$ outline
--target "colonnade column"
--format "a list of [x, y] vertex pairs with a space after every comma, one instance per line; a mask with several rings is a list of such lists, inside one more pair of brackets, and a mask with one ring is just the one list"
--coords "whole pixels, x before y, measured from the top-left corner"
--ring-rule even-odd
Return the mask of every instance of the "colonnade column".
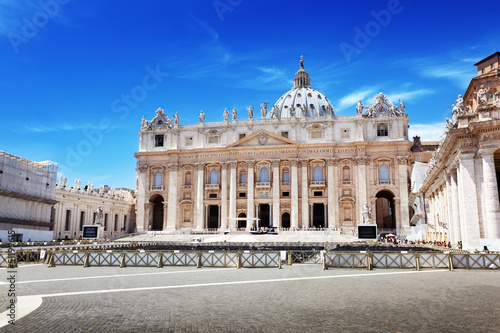
[[338, 194], [337, 192], [338, 188], [337, 179], [335, 169], [337, 169], [338, 158], [326, 158], [327, 166], [327, 176], [328, 206], [327, 214], [328, 218], [328, 228], [337, 228], [339, 223], [337, 218], [335, 206], [338, 206]]
[[[144, 208], [145, 216], [144, 214], [145, 222], [145, 230], [152, 230], [152, 223], [154, 204], [152, 203], [148, 202], [144, 204]], [[164, 228], [166, 227], [164, 224]], [[93, 220], [92, 225], [94, 222]]]
[[228, 202], [227, 198], [228, 194], [227, 173], [228, 162], [223, 162], [219, 165], [221, 165], [221, 209], [220, 213], [221, 219], [221, 230], [223, 231], [227, 230], [228, 224], [227, 214], [228, 212]]
[[204, 163], [195, 163], [195, 169], [197, 173], [196, 194], [196, 226], [195, 230], [199, 231], [203, 230], [204, 226], [204, 207], [203, 203], [204, 199], [204, 184], [203, 180], [204, 176]]
[[301, 163], [301, 179], [302, 179], [301, 183], [302, 189], [301, 193], [302, 211], [302, 219], [301, 223], [302, 227], [306, 227], [309, 223], [309, 197], [308, 174], [308, 170], [309, 160], [305, 159], [300, 161]]
[[149, 189], [147, 182], [147, 166], [138, 166], [137, 169], [138, 173], [137, 196], [137, 231], [140, 232], [148, 230], [149, 222], [149, 216], [145, 208], [146, 203], [147, 205], [147, 200], [145, 196], [145, 188]]
[[452, 193], [451, 176], [451, 172], [447, 170], [446, 173], [446, 188], [447, 200], [448, 228], [448, 241], [452, 244], [456, 243], [457, 241], [455, 238], [455, 227], [452, 215], [453, 215], [452, 200]]
[[477, 197], [475, 179], [474, 154], [461, 154], [459, 161], [459, 173], [457, 185], [459, 189], [460, 217], [462, 240], [464, 249], [473, 249], [475, 245], [479, 245], [480, 240], [478, 212]]
[[175, 230], [177, 223], [177, 209], [178, 205], [177, 194], [177, 185], [178, 163], [171, 163], [168, 165], [169, 175], [168, 198], [167, 223], [167, 230]]
[[255, 221], [254, 199], [255, 198], [254, 191], [254, 169], [255, 161], [247, 161], [247, 197], [248, 195], [247, 202], [247, 219], [248, 217], [246, 229], [249, 231]]
[[[162, 230], [168, 230], [168, 203], [166, 200], [162, 202], [163, 204], [163, 219]], [[153, 210], [154, 208], [154, 203], [152, 208]]]
[[298, 228], [298, 171], [297, 169], [298, 159], [294, 158], [295, 159], [290, 159], [291, 169], [291, 229]]
[[486, 233], [486, 238], [491, 239], [496, 239], [500, 238], [500, 205], [494, 157], [493, 155], [497, 148], [491, 148], [489, 149], [483, 148], [479, 151], [482, 157], [483, 178], [484, 194], [484, 199], [486, 215], [485, 217], [486, 223], [485, 227]]
[[358, 193], [357, 206], [356, 204], [358, 214], [357, 215], [357, 224], [363, 223], [362, 213], [365, 203], [367, 203], [367, 193], [366, 184], [367, 180], [366, 165], [367, 161], [368, 163], [368, 158], [365, 156], [360, 156], [356, 158], [357, 170], [357, 183]]
[[450, 174], [451, 194], [451, 205], [452, 209], [451, 213], [450, 220], [452, 220], [453, 227], [452, 232], [453, 230], [453, 235], [452, 239], [455, 244], [462, 240], [461, 235], [461, 230], [459, 210], [457, 180], [457, 170], [455, 165], [451, 170]]
[[279, 160], [272, 160], [271, 162], [273, 173], [272, 194], [273, 198], [272, 211], [272, 222], [273, 220], [272, 226], [280, 227], [280, 172], [279, 168], [280, 164]]
[[[236, 172], [237, 162], [235, 161], [231, 161], [230, 164], [230, 182], [229, 205], [229, 210], [230, 228], [234, 230], [236, 230], [237, 225], [236, 216]], [[227, 222], [226, 220], [226, 224], [227, 226]]]
[[407, 169], [408, 161], [408, 156], [398, 156], [398, 177], [399, 187], [400, 209], [396, 211], [399, 213], [399, 223], [397, 223], [398, 227], [398, 233], [401, 234], [401, 233], [405, 234], [410, 231], [409, 216], [409, 205], [408, 182], [408, 173]]
[[311, 228], [313, 227], [313, 203], [309, 203], [309, 213], [310, 211], [309, 218], [309, 223], [308, 227]]

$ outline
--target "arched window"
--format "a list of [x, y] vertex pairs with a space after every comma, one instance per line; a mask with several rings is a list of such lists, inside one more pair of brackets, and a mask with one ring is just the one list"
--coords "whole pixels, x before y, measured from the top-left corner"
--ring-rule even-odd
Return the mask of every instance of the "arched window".
[[315, 168], [314, 166], [314, 181], [320, 181], [324, 180], [322, 178], [322, 168], [320, 166], [316, 166]]
[[377, 136], [388, 136], [388, 128], [387, 123], [379, 123], [377, 126]]
[[260, 170], [260, 182], [269, 182], [269, 173], [267, 168], [265, 167]]
[[289, 170], [290, 169], [286, 168], [284, 170], [283, 168], [282, 181], [284, 183], [288, 183], [290, 182], [289, 175]]
[[218, 171], [216, 170], [212, 170], [210, 173], [210, 184], [218, 184]]
[[185, 185], [191, 185], [191, 171], [190, 173], [189, 171], [185, 173]]
[[383, 164], [384, 165], [381, 165], [379, 169], [379, 173], [380, 181], [383, 182], [388, 182], [389, 180], [389, 169], [387, 165]]
[[342, 176], [343, 181], [350, 181], [350, 168], [348, 166], [344, 166], [342, 172], [343, 173]]
[[155, 172], [155, 180], [154, 185], [155, 187], [159, 187], [162, 186], [162, 176], [161, 172], [157, 172], [156, 174]]
[[246, 172], [242, 172], [240, 175], [240, 184], [246, 184], [247, 182]]

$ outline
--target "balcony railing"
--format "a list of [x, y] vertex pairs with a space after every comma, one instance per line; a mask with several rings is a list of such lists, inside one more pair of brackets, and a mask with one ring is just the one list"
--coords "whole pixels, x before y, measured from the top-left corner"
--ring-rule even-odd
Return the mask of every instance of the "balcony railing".
[[283, 182], [282, 181], [281, 186], [290, 186], [290, 182]]
[[161, 191], [163, 190], [163, 186], [151, 186], [150, 189], [152, 191]]
[[247, 187], [247, 184], [245, 183], [240, 183], [239, 182], [238, 187]]
[[192, 185], [190, 184], [186, 184], [182, 187], [185, 189], [191, 189], [192, 187]]
[[205, 189], [219, 189], [220, 187], [220, 185], [218, 184], [205, 184]]
[[271, 187], [271, 183], [269, 182], [256, 182], [256, 187], [261, 188], [267, 187]]
[[325, 181], [311, 181], [310, 183], [310, 187], [322, 187], [326, 186], [326, 185]]
[[344, 185], [352, 185], [353, 183], [352, 181], [348, 180], [345, 180], [341, 181], [341, 184]]

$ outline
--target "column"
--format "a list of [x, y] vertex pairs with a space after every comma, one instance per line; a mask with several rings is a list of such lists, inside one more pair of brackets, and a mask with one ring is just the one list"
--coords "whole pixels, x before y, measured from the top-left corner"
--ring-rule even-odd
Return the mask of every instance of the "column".
[[297, 169], [298, 159], [294, 158], [295, 159], [290, 159], [291, 169], [291, 229], [298, 228], [298, 173]]
[[398, 229], [398, 233], [405, 235], [410, 231], [409, 216], [409, 204], [408, 181], [408, 174], [407, 170], [408, 158], [407, 156], [398, 156], [398, 177], [399, 189], [400, 207], [397, 211], [399, 214], [398, 223], [397, 221]]
[[447, 222], [448, 228], [448, 238], [450, 243], [455, 245], [458, 240], [455, 237], [455, 227], [453, 218], [453, 214], [452, 191], [452, 186], [451, 173], [448, 169], [446, 172], [446, 188], [447, 200], [446, 205], [447, 203], [447, 210], [448, 218], [446, 222]]
[[237, 226], [236, 215], [236, 195], [237, 189], [236, 178], [236, 172], [237, 162], [235, 161], [231, 161], [230, 164], [230, 182], [229, 213], [230, 225], [232, 230], [236, 230]]
[[[148, 230], [148, 214], [144, 208], [147, 203], [147, 200], [145, 196], [145, 193], [149, 188], [147, 180], [147, 166], [138, 166], [137, 169], [138, 176], [137, 181], [137, 219], [136, 224], [138, 233]], [[93, 215], [89, 215], [90, 221], [92, 221]]]
[[255, 214], [257, 219], [255, 221], [255, 226], [258, 230], [260, 228], [261, 224], [261, 223], [259, 219], [259, 203], [256, 203], [255, 206]]
[[[145, 229], [143, 230], [147, 231], [152, 229], [152, 220], [154, 204], [149, 202], [144, 204], [144, 213], [145, 211], [144, 219], [144, 223], [145, 223], [144, 227]], [[93, 213], [92, 211], [92, 216], [89, 218], [93, 219]], [[164, 228], [166, 227], [164, 224]]]
[[483, 181], [485, 210], [486, 214], [485, 218], [485, 222], [486, 239], [496, 239], [500, 238], [500, 205], [494, 157], [494, 153], [497, 148], [484, 149], [484, 148], [479, 151], [482, 157]]
[[338, 222], [335, 206], [338, 206], [338, 186], [336, 178], [337, 178], [336, 169], [338, 169], [337, 162], [338, 164], [338, 158], [326, 158], [327, 166], [327, 186], [328, 196], [327, 194], [328, 205], [327, 216], [325, 213], [325, 217], [328, 216], [328, 227], [333, 229], [339, 227]]
[[167, 230], [175, 230], [177, 223], [177, 209], [178, 205], [177, 192], [177, 183], [178, 163], [172, 163], [168, 165], [169, 174], [168, 193], [168, 199], [167, 222]]
[[324, 207], [324, 220], [323, 227], [326, 229], [329, 225], [328, 217], [327, 212], [327, 203], [323, 203]]
[[475, 179], [474, 154], [461, 154], [459, 161], [459, 170], [457, 183], [459, 192], [460, 220], [462, 239], [464, 249], [473, 249], [480, 244], [479, 224], [477, 198]]
[[279, 168], [280, 164], [280, 160], [271, 160], [271, 164], [273, 172], [273, 180], [272, 187], [273, 185], [272, 194], [273, 198], [272, 209], [272, 216], [273, 226], [280, 227], [280, 170]]
[[360, 156], [356, 158], [357, 170], [357, 180], [356, 184], [357, 184], [358, 191], [357, 206], [356, 204], [358, 214], [357, 215], [357, 224], [361, 224], [363, 222], [362, 213], [365, 203], [367, 203], [367, 192], [366, 185], [367, 181], [366, 164], [368, 160], [366, 156]]
[[168, 203], [167, 201], [163, 201], [163, 225], [162, 230], [168, 230]]
[[269, 226], [273, 226], [273, 213], [272, 215], [273, 209], [273, 204], [271, 203], [267, 204], [269, 205], [269, 213], [270, 211], [269, 218]]
[[204, 174], [204, 163], [195, 163], [195, 169], [197, 174], [196, 191], [196, 201], [195, 205], [196, 209], [196, 226], [195, 230], [200, 231], [204, 230], [204, 180], [203, 182]]
[[254, 200], [255, 197], [254, 192], [254, 169], [255, 161], [247, 161], [247, 197], [248, 195], [247, 202], [247, 226], [246, 228], [248, 232], [252, 226], [255, 222], [254, 217], [255, 219]]
[[306, 227], [309, 223], [309, 200], [308, 195], [309, 190], [308, 181], [308, 168], [309, 160], [305, 159], [300, 161], [301, 163], [301, 174], [302, 182], [301, 180], [302, 192], [301, 190], [302, 214], [301, 223], [302, 227]]
[[228, 209], [228, 199], [227, 201], [228, 194], [228, 190], [227, 173], [228, 163], [226, 162], [222, 162], [221, 164], [220, 162], [221, 168], [221, 208], [220, 206], [221, 230], [223, 231], [227, 230], [228, 226], [228, 215], [227, 217]]
[[313, 226], [313, 203], [309, 203], [309, 209], [310, 207], [309, 212], [310, 212], [309, 217], [309, 228], [312, 228]]

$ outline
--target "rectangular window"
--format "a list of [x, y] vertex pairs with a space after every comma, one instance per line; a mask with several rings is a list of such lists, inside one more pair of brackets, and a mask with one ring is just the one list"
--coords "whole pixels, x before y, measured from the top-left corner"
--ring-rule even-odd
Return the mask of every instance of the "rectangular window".
[[83, 211], [81, 211], [80, 218], [80, 229], [78, 230], [83, 231], [83, 227], [85, 220], [85, 212]]
[[211, 144], [217, 144], [219, 141], [219, 137], [217, 136], [212, 136], [208, 137], [208, 143]]
[[283, 172], [283, 182], [285, 183], [289, 183], [290, 181], [289, 176], [289, 172]]
[[384, 136], [388, 136], [388, 128], [387, 123], [379, 123], [377, 127], [377, 136], [381, 137]]
[[124, 215], [124, 219], [123, 230], [124, 231], [126, 232], [127, 228], [127, 215]]
[[246, 135], [245, 133], [241, 133], [240, 132], [239, 137], [240, 140], [244, 138]]
[[487, 81], [487, 86], [490, 86], [491, 85], [491, 81]]
[[348, 139], [350, 138], [350, 134], [349, 129], [341, 129], [341, 138], [344, 139]]
[[323, 131], [311, 131], [311, 138], [314, 139], [321, 139], [323, 136]]
[[218, 198], [217, 197], [217, 193], [210, 193], [209, 196], [209, 198], [214, 199]]
[[117, 231], [118, 229], [118, 215], [115, 215], [114, 224], [114, 231]]
[[494, 64], [491, 64], [491, 70], [494, 70]]
[[164, 143], [164, 136], [162, 135], [155, 135], [155, 147], [162, 147]]
[[286, 191], [284, 192], [282, 192], [282, 197], [290, 197], [290, 192]]
[[104, 231], [108, 231], [108, 215], [106, 212], [104, 222]]
[[288, 131], [283, 131], [282, 133], [281, 131], [281, 136], [285, 138], [288, 138]]
[[246, 173], [241, 173], [240, 176], [240, 184], [246, 184], [247, 180]]
[[314, 193], [313, 193], [315, 197], [319, 197], [323, 196], [323, 192], [321, 191], [314, 191]]
[[239, 192], [239, 198], [246, 198], [246, 192]]
[[483, 75], [485, 73], [485, 69], [483, 68], [481, 72]]
[[193, 144], [193, 137], [186, 137], [186, 146], [192, 146]]
[[65, 227], [65, 231], [70, 231], [70, 224], [71, 220], [70, 222], [71, 216], [71, 210], [66, 210], [66, 214]]

